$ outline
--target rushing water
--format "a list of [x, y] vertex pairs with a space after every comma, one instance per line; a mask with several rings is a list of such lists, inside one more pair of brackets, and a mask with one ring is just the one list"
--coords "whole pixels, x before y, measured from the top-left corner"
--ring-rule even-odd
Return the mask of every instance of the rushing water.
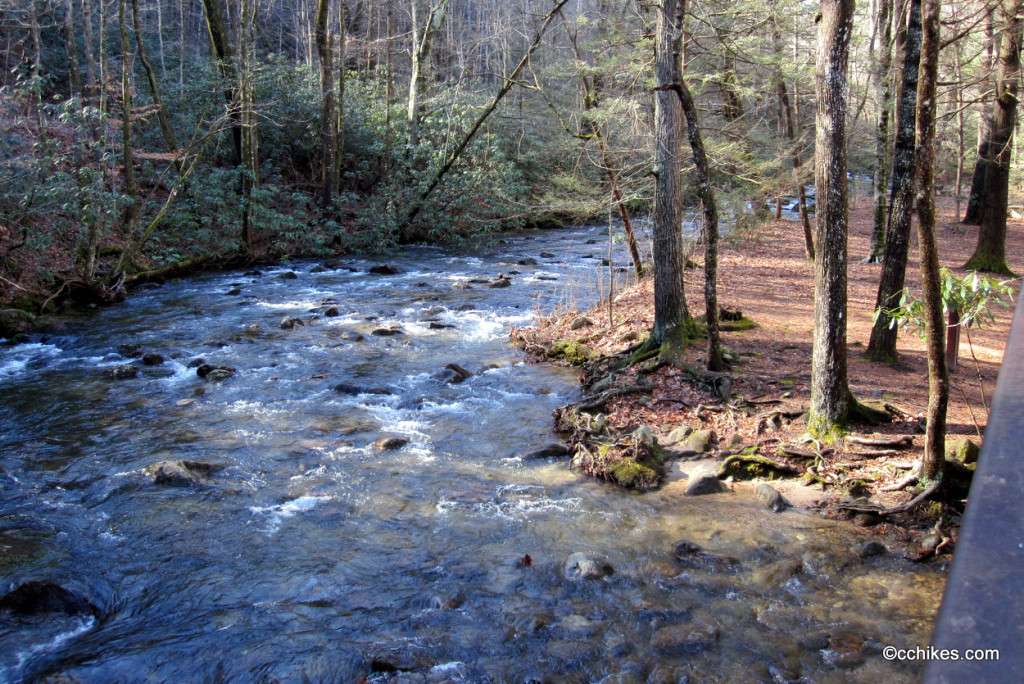
[[[365, 272], [374, 261], [346, 259], [344, 268], [311, 274], [313, 263], [198, 277], [139, 292], [124, 304], [95, 312], [61, 332], [0, 350], [0, 593], [31, 579], [53, 579], [99, 606], [98, 616], [0, 617], [0, 681], [32, 681], [56, 672], [81, 682], [304, 681], [450, 681], [459, 682], [892, 681], [913, 678], [917, 664], [886, 662], [881, 647], [925, 645], [942, 581], [941, 572], [917, 569], [894, 554], [861, 559], [851, 550], [870, 533], [799, 511], [771, 514], [748, 493], [682, 499], [677, 486], [638, 496], [571, 473], [563, 462], [521, 460], [518, 456], [552, 442], [550, 412], [579, 394], [572, 371], [528, 363], [506, 342], [509, 326], [528, 324], [535, 311], [593, 296], [605, 250], [598, 228], [508, 237], [500, 246], [466, 255], [421, 248], [389, 260], [406, 271], [389, 277]], [[224, 465], [201, 487], [156, 486], [140, 470], [168, 458]], [[106, 378], [104, 370], [127, 362], [125, 343], [164, 355], [166, 362], [125, 381]], [[616, 570], [603, 580], [567, 579], [562, 564], [575, 551], [602, 558]], [[683, 567], [673, 559], [672, 544], [682, 538], [739, 562]], [[219, 383], [201, 379], [188, 364], [197, 358], [237, 368], [237, 374]], [[279, 327], [284, 316], [308, 317], [334, 300], [341, 314], [288, 330]], [[475, 372], [465, 383], [447, 385], [433, 376], [452, 361]], [[510, 288], [452, 285], [514, 272]], [[371, 443], [390, 435], [410, 440], [400, 449], [380, 452]], [[371, 330], [398, 323], [405, 334], [380, 338]], [[337, 392], [340, 382], [391, 394]]]

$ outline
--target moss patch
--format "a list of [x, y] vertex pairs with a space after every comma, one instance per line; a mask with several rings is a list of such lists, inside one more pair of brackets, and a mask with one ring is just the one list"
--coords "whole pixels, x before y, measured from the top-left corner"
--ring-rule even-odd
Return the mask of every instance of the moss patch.
[[563, 359], [574, 365], [581, 365], [595, 358], [595, 353], [588, 347], [578, 342], [572, 341], [561, 341], [554, 344], [547, 352], [548, 357], [552, 359]]
[[656, 444], [650, 444], [632, 435], [626, 442], [600, 444], [590, 449], [580, 444], [572, 460], [572, 467], [590, 475], [629, 489], [645, 491], [655, 488], [661, 484], [666, 474], [664, 463], [664, 451]]

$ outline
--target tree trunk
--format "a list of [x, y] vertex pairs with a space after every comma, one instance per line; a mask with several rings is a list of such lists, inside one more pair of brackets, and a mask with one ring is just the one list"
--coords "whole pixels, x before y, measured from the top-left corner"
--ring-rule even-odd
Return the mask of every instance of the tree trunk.
[[316, 22], [315, 39], [319, 61], [319, 71], [321, 87], [321, 150], [322, 158], [321, 181], [321, 206], [324, 211], [330, 210], [332, 203], [332, 194], [337, 184], [336, 152], [337, 148], [337, 124], [334, 80], [335, 74], [333, 60], [332, 40], [328, 29], [331, 7], [331, 0], [318, 0]]
[[73, 0], [65, 0], [65, 37], [68, 60], [70, 93], [72, 97], [82, 96], [83, 94], [75, 31], [74, 24], [74, 11]]
[[[176, 155], [179, 151], [178, 143], [162, 100], [158, 78], [150, 59], [143, 39], [140, 21], [139, 0], [131, 0], [132, 6], [132, 18], [139, 55], [143, 65], [156, 109], [161, 132], [169, 151]], [[183, 163], [181, 159], [176, 157], [174, 161], [175, 168], [180, 176], [183, 169]]]
[[1008, 0], [1001, 6], [1004, 21], [998, 54], [998, 70], [996, 84], [996, 96], [992, 111], [990, 145], [990, 160], [986, 168], [978, 242], [974, 253], [965, 266], [969, 269], [1012, 275], [1006, 263], [1005, 247], [1007, 223], [1009, 180], [1019, 87], [1021, 42], [1024, 23], [1021, 16], [1023, 0]]
[[683, 280], [684, 260], [682, 235], [683, 195], [681, 168], [683, 113], [677, 86], [682, 83], [681, 71], [682, 27], [685, 11], [685, 0], [662, 0], [657, 16], [655, 68], [656, 85], [655, 102], [655, 172], [656, 178], [653, 220], [654, 297], [655, 315], [650, 344], [680, 347], [688, 340], [691, 317], [686, 303]]
[[917, 133], [918, 186], [917, 201], [920, 253], [925, 315], [925, 330], [928, 352], [929, 397], [925, 447], [919, 472], [922, 479], [933, 480], [942, 476], [945, 462], [945, 434], [949, 384], [944, 347], [945, 326], [940, 288], [939, 261], [935, 237], [935, 216], [934, 185], [936, 94], [939, 54], [939, 0], [924, 0], [922, 11], [923, 31], [918, 92]]
[[808, 429], [813, 434], [828, 436], [848, 422], [851, 398], [848, 385], [846, 347], [847, 307], [847, 244], [848, 222], [846, 123], [849, 93], [847, 80], [850, 38], [853, 26], [854, 0], [821, 0], [816, 76], [817, 94], [816, 140], [817, 234], [817, 251], [815, 265], [815, 317], [811, 377], [811, 402]]
[[[972, 181], [963, 223], [967, 225], [980, 225], [983, 199], [985, 195], [985, 182], [988, 166], [993, 155], [990, 142], [992, 131], [991, 110], [983, 99], [978, 122], [978, 157], [972, 177]], [[985, 57], [983, 67], [988, 73], [982, 81], [982, 91], [995, 90], [995, 85], [992, 81], [991, 73], [994, 67], [994, 3], [987, 5], [988, 15], [984, 32]]]
[[[121, 48], [121, 119], [123, 154], [123, 170], [126, 193], [129, 198], [129, 203], [124, 212], [123, 219], [127, 232], [131, 234], [138, 215], [138, 191], [134, 168], [132, 121], [131, 67], [132, 55], [126, 13], [126, 0], [118, 0], [118, 17], [120, 30]], [[89, 274], [90, 280], [93, 274]]]
[[444, 26], [449, 0], [440, 0], [439, 5], [431, 7], [427, 18], [422, 27], [418, 26], [417, 15], [418, 0], [411, 0], [413, 28], [413, 44], [411, 52], [411, 71], [407, 113], [408, 143], [410, 150], [419, 145], [419, 128], [421, 115], [422, 101], [426, 93], [427, 80], [425, 72], [429, 64], [429, 58], [435, 36]]
[[336, 133], [336, 145], [334, 158], [335, 170], [333, 181], [334, 185], [333, 191], [335, 195], [340, 194], [341, 188], [341, 172], [344, 165], [345, 130], [345, 105], [346, 53], [345, 2], [340, 2], [339, 7], [338, 50], [337, 80], [336, 117], [335, 129]]
[[259, 186], [259, 169], [258, 130], [255, 114], [252, 69], [252, 50], [256, 8], [256, 0], [241, 0], [239, 32], [238, 38], [240, 47], [239, 92], [239, 107], [242, 162], [240, 166], [243, 216], [242, 221], [242, 244], [246, 254], [252, 258], [255, 254], [255, 241], [253, 221], [254, 203], [254, 192]]
[[83, 98], [86, 104], [95, 105], [98, 99], [96, 78], [96, 68], [93, 43], [93, 32], [91, 0], [82, 0], [81, 4], [82, 8], [84, 32], [84, 49], [86, 60], [86, 70], [85, 87], [83, 91]]
[[203, 0], [204, 8], [213, 56], [217, 62], [218, 71], [225, 84], [224, 97], [231, 113], [235, 160], [236, 164], [243, 164], [242, 135], [242, 126], [236, 100], [237, 73], [233, 60], [233, 53], [222, 6], [220, 0]]
[[892, 53], [891, 16], [892, 0], [878, 0], [878, 9], [875, 19], [875, 34], [878, 40], [878, 58], [875, 63], [872, 77], [878, 108], [873, 186], [874, 198], [873, 231], [866, 263], [880, 263], [885, 247], [886, 218], [887, 214], [886, 197], [888, 179], [889, 121], [891, 102], [891, 82], [890, 77]]
[[897, 305], [904, 286], [914, 203], [915, 125], [918, 77], [921, 43], [921, 0], [911, 0], [909, 21], [904, 42], [904, 66], [897, 113], [897, 130], [893, 160], [892, 189], [882, 268], [874, 310], [882, 310], [875, 319], [866, 353], [867, 359], [890, 363], [897, 359], [896, 343], [898, 331], [884, 311]]

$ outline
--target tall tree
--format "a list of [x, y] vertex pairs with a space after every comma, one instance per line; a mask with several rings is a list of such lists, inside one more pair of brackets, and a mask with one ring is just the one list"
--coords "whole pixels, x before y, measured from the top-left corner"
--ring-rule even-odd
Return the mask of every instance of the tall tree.
[[946, 417], [949, 393], [949, 381], [944, 348], [945, 326], [940, 289], [939, 261], [935, 238], [935, 217], [934, 186], [936, 95], [939, 53], [939, 0], [923, 0], [922, 23], [923, 30], [918, 91], [917, 132], [917, 162], [918, 184], [917, 203], [919, 240], [928, 360], [929, 396], [925, 447], [919, 471], [920, 478], [934, 480], [942, 476], [945, 460], [945, 439]]
[[420, 26], [419, 17], [419, 0], [411, 0], [412, 32], [411, 69], [407, 113], [408, 144], [410, 149], [419, 145], [419, 130], [422, 111], [422, 101], [426, 94], [427, 76], [426, 72], [435, 37], [442, 29], [446, 19], [449, 0], [441, 0], [435, 5], [431, 5], [425, 21]]
[[[123, 220], [131, 233], [138, 216], [138, 191], [134, 167], [132, 101], [132, 54], [126, 12], [126, 0], [118, 0], [118, 18], [121, 42], [121, 88], [120, 92], [121, 102], [121, 116], [123, 164], [123, 170], [126, 193], [128, 197], [128, 204], [125, 209]], [[88, 277], [93, 277], [91, 272]]]
[[964, 267], [971, 269], [1012, 275], [1006, 263], [1005, 245], [1007, 224], [1009, 181], [1014, 131], [1016, 126], [1020, 71], [1020, 57], [1024, 19], [1021, 15], [1023, 0], [1004, 0], [999, 6], [1003, 24], [997, 59], [996, 95], [992, 109], [990, 142], [988, 150], [988, 164], [986, 169], [978, 240], [975, 252]]
[[[159, 80], [151, 60], [143, 38], [138, 0], [131, 0], [132, 6], [132, 19], [139, 56], [144, 68], [157, 114], [159, 124], [162, 135], [169, 150], [173, 154], [177, 154], [179, 148], [178, 143], [161, 95]], [[183, 170], [183, 161], [176, 156], [174, 163], [179, 175]]]
[[331, 0], [318, 0], [315, 40], [319, 59], [319, 69], [321, 88], [321, 150], [322, 158], [321, 181], [321, 207], [327, 211], [332, 205], [332, 196], [338, 183], [338, 165], [336, 159], [337, 148], [338, 122], [336, 111], [335, 71], [333, 61], [332, 37], [329, 31], [329, 23], [331, 12]]
[[849, 48], [853, 25], [854, 0], [822, 0], [819, 20], [816, 83], [817, 92], [816, 177], [818, 226], [816, 239], [814, 330], [811, 375], [811, 399], [809, 429], [813, 434], [828, 435], [848, 423], [852, 399], [848, 384], [846, 345], [847, 310], [847, 244], [848, 222], [846, 123], [849, 96], [848, 75]]
[[996, 2], [986, 2], [983, 9], [986, 13], [983, 36], [983, 62], [984, 76], [982, 80], [982, 104], [978, 119], [978, 156], [973, 173], [969, 195], [963, 223], [969, 225], [980, 225], [983, 201], [985, 194], [985, 179], [991, 155], [990, 151], [992, 126], [991, 109], [987, 104], [989, 92], [996, 90], [992, 75], [995, 65], [995, 36], [994, 19]]
[[243, 134], [238, 107], [236, 90], [237, 84], [237, 72], [234, 62], [233, 50], [221, 0], [203, 0], [204, 7], [212, 54], [224, 85], [224, 95], [233, 122], [232, 133], [236, 165], [243, 163]]
[[905, 37], [903, 41], [904, 51], [903, 77], [897, 112], [897, 130], [893, 160], [892, 186], [884, 252], [875, 308], [879, 312], [875, 319], [866, 353], [868, 359], [890, 363], [897, 359], [896, 344], [898, 331], [885, 311], [895, 307], [904, 288], [912, 217], [914, 209], [915, 125], [921, 43], [921, 0], [910, 0], [909, 18]]
[[683, 116], [681, 100], [677, 93], [682, 80], [682, 49], [685, 2], [681, 0], [662, 0], [657, 11], [655, 65], [655, 191], [653, 221], [654, 324], [647, 346], [661, 346], [663, 357], [677, 353], [693, 335], [693, 321], [686, 302], [683, 280], [684, 258], [682, 235], [683, 201], [681, 163]]
[[876, 142], [873, 183], [874, 205], [872, 236], [866, 263], [880, 263], [884, 252], [887, 209], [886, 196], [889, 166], [888, 162], [889, 142], [889, 122], [891, 103], [892, 22], [891, 17], [893, 0], [877, 0], [872, 32], [872, 47], [877, 49], [877, 58], [873, 62], [872, 81], [878, 109], [876, 129]]

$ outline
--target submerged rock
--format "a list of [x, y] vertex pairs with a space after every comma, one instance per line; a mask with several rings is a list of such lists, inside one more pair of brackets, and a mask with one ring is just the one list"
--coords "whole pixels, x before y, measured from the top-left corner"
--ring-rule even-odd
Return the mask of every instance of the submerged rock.
[[866, 558], [874, 556], [883, 555], [888, 552], [886, 547], [882, 544], [876, 541], [867, 541], [869, 542], [859, 543], [854, 546], [854, 553], [861, 558]]
[[521, 458], [525, 460], [556, 458], [560, 458], [569, 456], [570, 452], [569, 448], [561, 444], [551, 444], [540, 449], [522, 455]]
[[721, 555], [706, 550], [697, 544], [686, 540], [680, 540], [673, 545], [673, 554], [679, 563], [685, 567], [701, 567], [720, 571], [731, 568], [739, 564], [739, 560], [730, 556]]
[[143, 355], [142, 360], [143, 364], [149, 366], [154, 366], [163, 364], [165, 360], [163, 356], [159, 353], [151, 352]]
[[375, 441], [372, 445], [375, 449], [383, 451], [386, 450], [396, 450], [408, 444], [410, 440], [406, 438], [398, 437], [386, 437]]
[[603, 579], [610, 576], [614, 573], [614, 569], [606, 560], [581, 552], [577, 552], [570, 555], [563, 564], [562, 571], [563, 576], [567, 579], [575, 581]]
[[654, 649], [667, 653], [675, 653], [706, 648], [712, 645], [719, 639], [719, 629], [711, 623], [698, 622], [691, 624], [666, 626], [656, 631], [652, 637], [650, 644]]
[[22, 584], [0, 597], [0, 612], [7, 612], [17, 615], [39, 615], [57, 613], [63, 613], [67, 615], [98, 615], [99, 611], [96, 606], [83, 597], [50, 580], [32, 580]]
[[305, 322], [300, 318], [289, 316], [285, 316], [282, 320], [280, 324], [280, 329], [292, 329], [298, 326], [304, 326]]
[[167, 460], [156, 463], [145, 468], [143, 472], [151, 478], [154, 484], [184, 487], [205, 484], [205, 478], [215, 472], [222, 470], [224, 466], [195, 461], [175, 460]]
[[104, 370], [104, 376], [109, 379], [116, 380], [121, 380], [134, 378], [138, 375], [140, 371], [139, 367], [128, 364], [124, 364], [108, 368]]
[[278, 277], [284, 280], [290, 280], [297, 279], [298, 275], [293, 271], [287, 271], [278, 275]]
[[380, 264], [370, 267], [368, 270], [369, 273], [379, 275], [396, 275], [404, 272], [402, 269], [396, 266], [387, 264]]

